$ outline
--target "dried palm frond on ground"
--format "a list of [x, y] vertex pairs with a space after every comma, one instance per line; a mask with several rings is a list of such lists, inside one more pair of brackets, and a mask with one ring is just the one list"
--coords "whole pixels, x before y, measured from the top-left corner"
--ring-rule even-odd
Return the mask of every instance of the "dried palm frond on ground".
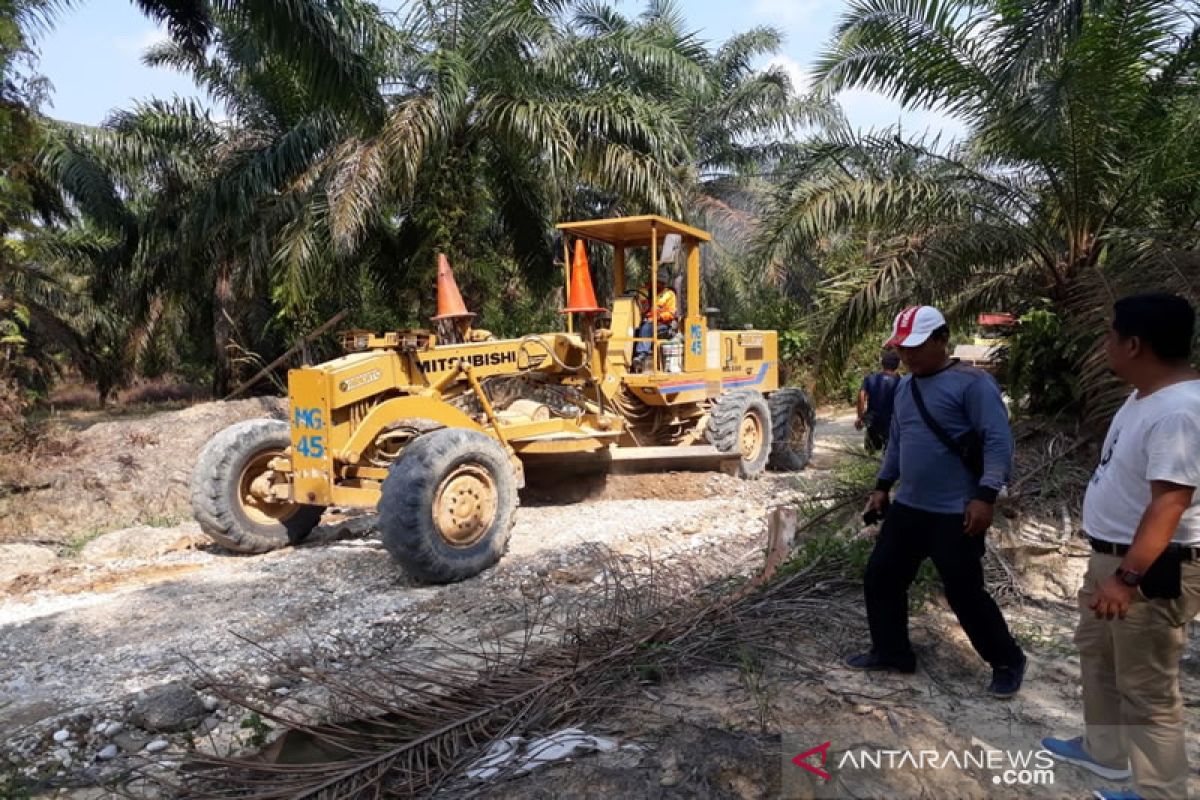
[[329, 722], [311, 723], [312, 711], [275, 712], [252, 694], [230, 695], [263, 718], [287, 728], [287, 733], [253, 759], [198, 756], [181, 773], [182, 785], [170, 789], [187, 797], [363, 797], [428, 795], [443, 791], [459, 797], [470, 788], [459, 775], [494, 741], [509, 735], [584, 723], [629, 701], [645, 681], [656, 681], [683, 671], [739, 662], [749, 647], [773, 648], [784, 635], [780, 629], [801, 630], [818, 619], [826, 636], [860, 616], [849, 563], [829, 553], [809, 564], [791, 564], [787, 575], [759, 589], [749, 582], [734, 587], [728, 580], [698, 585], [694, 574], [641, 561], [614, 560], [605, 571], [607, 582], [551, 613], [540, 608], [531, 609], [524, 627], [469, 648], [454, 642], [377, 661], [352, 678], [333, 670], [298, 670], [304, 678], [328, 691], [331, 699], [322, 712]]
[[984, 565], [985, 585], [989, 593], [998, 603], [1005, 605], [1023, 601], [1024, 595], [1019, 579], [1013, 567], [1005, 557], [994, 545], [992, 541], [988, 539]]
[[1017, 443], [1014, 458], [1014, 480], [1009, 489], [1009, 498], [1026, 500], [1034, 498], [1064, 502], [1073, 507], [1080, 507], [1090, 475], [1097, 441], [1074, 425], [1063, 423], [1056, 426], [1050, 422], [1043, 421], [1039, 423], [1027, 422], [1019, 423], [1014, 432]]
[[[717, 667], [739, 666], [751, 652], [788, 658], [792, 671], [818, 682], [828, 665], [798, 663], [796, 654], [779, 650], [797, 630], [822, 639], [825, 647], [835, 649], [863, 625], [854, 546], [832, 547], [830, 533], [811, 537], [774, 580], [757, 589], [752, 582], [697, 585], [693, 574], [616, 558], [607, 571], [608, 584], [553, 612], [531, 606], [524, 627], [470, 648], [451, 643], [378, 661], [367, 672], [350, 677], [335, 671], [298, 670], [300, 675], [328, 691], [331, 699], [323, 708], [278, 712], [251, 696], [240, 695], [239, 702], [288, 731], [253, 759], [200, 756], [186, 766], [178, 793], [188, 797], [316, 797], [469, 796], [517, 773], [516, 769], [503, 770], [483, 786], [464, 774], [492, 743], [505, 737], [585, 724], [637, 700], [642, 685]], [[332, 721], [311, 723], [315, 715]]]

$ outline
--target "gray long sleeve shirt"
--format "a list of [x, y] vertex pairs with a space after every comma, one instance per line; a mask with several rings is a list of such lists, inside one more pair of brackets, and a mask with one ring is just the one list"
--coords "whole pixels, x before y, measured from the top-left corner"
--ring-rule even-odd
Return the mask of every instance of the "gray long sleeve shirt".
[[[895, 498], [897, 502], [927, 512], [961, 514], [970, 500], [977, 497], [992, 502], [1010, 476], [1013, 451], [1012, 435], [999, 387], [989, 373], [955, 362], [940, 372], [924, 377], [905, 376], [897, 388], [890, 434], [877, 488], [886, 490], [899, 479], [900, 485]], [[925, 424], [914, 402], [911, 383], [919, 379], [921, 395], [930, 414], [954, 440], [973, 429], [983, 440], [984, 474], [977, 482], [956, 453], [951, 452]]]

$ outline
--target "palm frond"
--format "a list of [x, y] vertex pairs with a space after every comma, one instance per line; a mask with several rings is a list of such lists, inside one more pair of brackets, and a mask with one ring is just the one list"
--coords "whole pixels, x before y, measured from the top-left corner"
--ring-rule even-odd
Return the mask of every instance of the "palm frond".
[[62, 126], [51, 130], [38, 157], [38, 167], [43, 172], [70, 197], [78, 211], [93, 220], [114, 230], [132, 232], [132, 218], [117, 190], [111, 175], [81, 143], [81, 129]]
[[366, 124], [378, 124], [383, 118], [384, 108], [375, 71], [369, 57], [390, 35], [390, 28], [374, 8], [347, 0], [267, 0], [263, 2], [243, 2], [239, 0], [213, 0], [211, 4], [214, 14], [235, 22], [256, 37], [280, 59], [297, 70], [320, 102]]
[[208, 3], [203, 0], [135, 0], [136, 4], [143, 13], [161, 23], [165, 24], [172, 39], [190, 51], [196, 53], [201, 53], [209, 43], [212, 35], [213, 21], [209, 13]]
[[814, 68], [815, 79], [833, 91], [853, 87], [874, 89], [909, 106], [932, 107], [971, 117], [981, 108], [980, 104], [997, 97], [998, 88], [994, 80], [988, 42], [982, 35], [987, 11], [963, 0], [853, 0], [835, 31], [835, 43], [819, 57]]

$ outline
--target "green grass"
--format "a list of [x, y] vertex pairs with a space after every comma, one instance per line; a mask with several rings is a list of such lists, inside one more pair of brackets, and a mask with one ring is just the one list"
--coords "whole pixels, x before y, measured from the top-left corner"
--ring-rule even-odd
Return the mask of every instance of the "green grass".
[[872, 540], [848, 537], [837, 531], [827, 529], [808, 535], [802, 542], [793, 557], [780, 567], [779, 574], [785, 576], [801, 571], [819, 562], [830, 562], [844, 564], [844, 577], [861, 581], [873, 544]]
[[107, 532], [106, 528], [97, 527], [90, 530], [90, 531], [78, 534], [68, 541], [64, 547], [65, 555], [72, 557], [78, 557], [87, 544]]
[[[35, 789], [44, 783], [54, 767], [45, 767], [40, 770], [40, 774], [30, 777], [23, 774], [23, 770], [27, 767], [29, 762], [20, 761], [14, 756], [10, 755], [0, 760], [0, 798], [7, 800], [33, 800]], [[38, 796], [42, 795], [40, 790]]]
[[775, 692], [775, 688], [766, 676], [766, 666], [760, 654], [751, 647], [742, 645], [737, 651], [737, 663], [742, 683], [755, 704], [760, 732], [767, 733], [769, 729]]
[[[111, 526], [102, 526], [74, 535], [63, 547], [63, 555], [70, 557], [78, 557], [86, 545], [103, 534], [119, 529]], [[180, 524], [186, 520], [177, 515], [161, 514], [147, 514], [136, 519], [134, 523], [156, 528], [169, 528]]]
[[177, 515], [168, 515], [149, 514], [139, 518], [139, 523], [148, 527], [161, 528], [166, 528], [173, 527], [182, 523], [184, 519]]
[[669, 644], [658, 642], [642, 642], [637, 645], [640, 656], [635, 662], [633, 667], [639, 681], [643, 683], [658, 684], [664, 680], [665, 676], [662, 664], [667, 655]]
[[[844, 578], [861, 582], [874, 545], [874, 539], [848, 534], [847, 530], [858, 530], [857, 524], [867, 497], [874, 485], [879, 466], [879, 458], [872, 456], [847, 456], [835, 467], [830, 495], [836, 500], [846, 499], [846, 507], [815, 522], [820, 515], [827, 512], [827, 507], [817, 502], [800, 507], [799, 524], [803, 538], [792, 558], [780, 567], [780, 575], [794, 574], [818, 562], [841, 564]], [[927, 560], [923, 563], [909, 592], [910, 611], [917, 614], [940, 591], [941, 583], [933, 563]]]
[[271, 728], [257, 712], [252, 712], [240, 722], [240, 728], [247, 729], [251, 732], [246, 742], [252, 747], [259, 748], [265, 745], [269, 733]]

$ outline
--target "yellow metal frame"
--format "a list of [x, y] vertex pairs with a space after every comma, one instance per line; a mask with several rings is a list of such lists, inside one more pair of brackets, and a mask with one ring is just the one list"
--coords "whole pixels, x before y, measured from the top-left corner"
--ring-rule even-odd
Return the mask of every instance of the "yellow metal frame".
[[[683, 314], [677, 316], [685, 343], [684, 356], [684, 372], [694, 372], [704, 369], [706, 364], [704, 350], [707, 337], [707, 321], [700, 308], [700, 245], [711, 241], [711, 235], [704, 231], [658, 215], [644, 215], [557, 224], [556, 228], [563, 232], [564, 263], [570, 251], [569, 235], [613, 247], [613, 278], [614, 296], [624, 296], [628, 284], [626, 266], [628, 248], [649, 248], [651, 296], [658, 297], [658, 268], [659, 242], [662, 237], [673, 234], [680, 235], [682, 249], [686, 254], [685, 268], [687, 295], [683, 300]], [[653, 325], [651, 332], [651, 362], [657, 365], [659, 356], [658, 325]], [[565, 277], [569, 286], [569, 270]]]

